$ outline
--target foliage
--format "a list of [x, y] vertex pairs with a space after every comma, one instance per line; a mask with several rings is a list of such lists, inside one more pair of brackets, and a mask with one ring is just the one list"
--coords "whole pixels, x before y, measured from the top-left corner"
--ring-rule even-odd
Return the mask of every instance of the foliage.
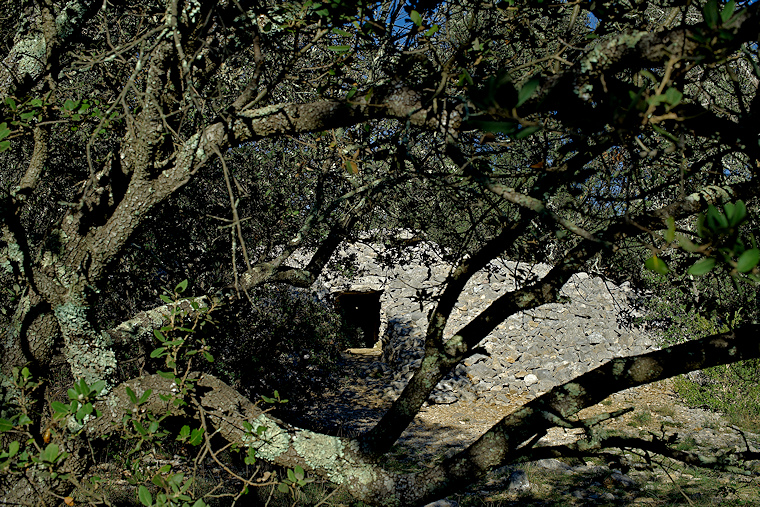
[[232, 303], [228, 313], [235, 326], [228, 326], [217, 335], [213, 347], [219, 363], [214, 370], [253, 397], [258, 393], [270, 393], [277, 390], [292, 401], [283, 409], [287, 410], [308, 402], [323, 389], [330, 386], [330, 380], [339, 370], [340, 352], [356, 344], [350, 342], [344, 323], [329, 301], [321, 301], [313, 293], [281, 287], [261, 287], [248, 292], [255, 305]]
[[[643, 277], [645, 284], [640, 302], [646, 313], [644, 320], [648, 328], [656, 333], [664, 345], [684, 342], [699, 336], [729, 331], [738, 327], [744, 322], [758, 319], [758, 290], [756, 286], [736, 282], [724, 275], [697, 277], [685, 275], [663, 279], [651, 275]], [[723, 365], [690, 374], [676, 379], [675, 386], [677, 391], [690, 406], [703, 407], [726, 414], [739, 426], [755, 431], [760, 423], [757, 417], [760, 407], [760, 363], [755, 359], [728, 365]], [[656, 298], [650, 297], [653, 292], [661, 295]]]
[[[150, 355], [154, 358], [161, 358], [170, 370], [159, 374], [175, 381], [171, 395], [156, 394], [150, 389], [138, 394], [128, 386], [124, 387], [131, 406], [120, 422], [116, 432], [124, 443], [128, 483], [135, 488], [136, 498], [145, 507], [161, 506], [204, 507], [210, 497], [195, 485], [200, 478], [198, 466], [203, 455], [219, 453], [202, 426], [193, 428], [186, 424], [174, 430], [176, 416], [171, 408], [182, 408], [194, 403], [195, 389], [194, 380], [190, 375], [197, 354], [210, 363], [214, 361], [203, 339], [195, 339], [195, 332], [212, 323], [211, 314], [218, 311], [217, 301], [210, 306], [192, 299], [187, 309], [179, 305], [179, 296], [189, 285], [185, 279], [171, 293], [160, 296], [171, 305], [170, 313], [166, 316], [169, 324], [153, 331], [159, 345]], [[1, 408], [0, 435], [11, 437], [3, 440], [7, 447], [0, 451], [0, 485], [19, 480], [26, 475], [32, 481], [58, 480], [67, 483], [70, 496], [62, 497], [69, 506], [75, 501], [107, 505], [112, 491], [118, 491], [119, 476], [94, 476], [82, 477], [65, 464], [73, 440], [86, 439], [91, 450], [103, 448], [104, 444], [86, 433], [85, 424], [103, 415], [92, 407], [105, 385], [101, 380], [90, 387], [82, 378], [68, 390], [69, 404], [54, 400], [50, 405], [51, 419], [47, 427], [39, 435], [33, 424], [34, 413], [42, 400], [39, 393], [45, 380], [35, 380], [27, 368], [14, 370], [11, 380], [19, 395]], [[243, 480], [242, 489], [228, 495], [237, 498], [247, 493], [248, 486], [276, 488], [297, 497], [302, 487], [314, 481], [299, 467], [287, 471], [285, 479], [278, 483], [276, 474], [268, 472], [254, 482]], [[173, 440], [188, 449], [198, 449], [194, 467], [189, 462], [179, 463], [180, 471], [172, 471], [178, 464], [153, 465], [145, 458], [171, 446]], [[169, 403], [170, 409], [164, 413], [157, 413], [149, 409], [149, 401], [156, 396]], [[256, 465], [255, 449], [249, 447], [245, 461], [246, 465]], [[273, 398], [263, 397], [266, 403], [288, 403], [275, 390]], [[267, 428], [247, 426], [248, 431], [260, 434]], [[210, 491], [221, 488], [221, 484], [216, 484]], [[224, 481], [241, 478], [233, 475]]]
[[[607, 381], [577, 389], [578, 378], [566, 386], [562, 404], [551, 392], [501, 423], [468, 450], [428, 469], [425, 487], [416, 487], [421, 475], [387, 475], [378, 464], [424, 404], [434, 386], [508, 316], [559, 300], [560, 287], [576, 272], [591, 269], [636, 283], [650, 276], [642, 267], [674, 278], [650, 282], [659, 295], [673, 292], [673, 308], [661, 308], [670, 343], [694, 336], [671, 353], [713, 350], [699, 362], [661, 364], [662, 372], [737, 360], [713, 349], [705, 337], [736, 321], [736, 349], [753, 358], [745, 339], [755, 327], [760, 254], [756, 241], [759, 82], [758, 35], [760, 3], [747, 1], [476, 2], [218, 1], [139, 0], [131, 3], [73, 2], [3, 2], [0, 21], [4, 53], [0, 73], [0, 254], [2, 296], [4, 404], [34, 388], [39, 397], [24, 413], [18, 400], [4, 420], [34, 436], [60, 413], [73, 423], [67, 434], [66, 464], [88, 454], [86, 430], [112, 415], [95, 408], [111, 395], [135, 409], [120, 424], [135, 459], [170, 433], [214, 456], [212, 439], [239, 448], [243, 420], [254, 430], [242, 433], [270, 460], [290, 469], [288, 489], [306, 479], [299, 469], [325, 474], [370, 474], [375, 482], [342, 481], [351, 493], [373, 503], [414, 504], [454, 488], [457, 469], [473, 477], [532, 451], [532, 445], [512, 447], [561, 422], [607, 389], [628, 387], [644, 377], [613, 370]], [[408, 387], [373, 428], [354, 439], [304, 433], [273, 420], [255, 425], [247, 419], [266, 416], [253, 400], [277, 390], [290, 400], [309, 399], [348, 343], [336, 315], [309, 295], [281, 287], [310, 288], [344, 241], [380, 239], [401, 227], [438, 244], [441, 255], [456, 267], [431, 297], [424, 358]], [[450, 329], [449, 318], [468, 279], [491, 260], [501, 257], [552, 263], [549, 274], [499, 298], [461, 329]], [[168, 475], [139, 490], [142, 504], [185, 500], [187, 476], [169, 480]], [[140, 411], [157, 400], [134, 386], [175, 383], [170, 405], [182, 416]], [[52, 370], [71, 381], [73, 399], [53, 385], [43, 392], [24, 383], [24, 368], [36, 380]], [[343, 450], [324, 462], [283, 447], [289, 445]], [[162, 285], [192, 279], [161, 298]], [[237, 477], [241, 494], [255, 480]], [[228, 398], [238, 400], [210, 423]], [[15, 485], [14, 498], [25, 498], [25, 484]], [[218, 326], [200, 328], [212, 311]], [[383, 262], [403, 263], [403, 256], [389, 255]], [[186, 296], [212, 293], [219, 301]], [[200, 397], [197, 384], [213, 385]], [[53, 448], [41, 459], [52, 466]], [[246, 454], [248, 466], [261, 456]], [[30, 455], [48, 449], [37, 443]], [[180, 292], [187, 306], [174, 304]]]

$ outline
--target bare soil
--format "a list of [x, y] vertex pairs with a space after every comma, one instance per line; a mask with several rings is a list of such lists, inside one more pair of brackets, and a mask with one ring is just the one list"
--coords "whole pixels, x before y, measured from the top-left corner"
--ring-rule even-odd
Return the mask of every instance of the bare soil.
[[[504, 467], [457, 499], [468, 505], [629, 505], [640, 504], [663, 505], [760, 505], [757, 476], [710, 473], [704, 476], [666, 460], [643, 463], [647, 460], [636, 455], [621, 453], [640, 464], [625, 469], [636, 485], [623, 484], [611, 479], [612, 469], [589, 462], [576, 464], [575, 472], [549, 470], [529, 464], [521, 465], [528, 473], [533, 484], [528, 493], [509, 492], [509, 477], [515, 466]], [[601, 424], [607, 433], [649, 438], [653, 435], [671, 439], [686, 450], [713, 454], [722, 450], [745, 449], [747, 443], [758, 442], [759, 438], [731, 426], [720, 414], [687, 407], [673, 390], [671, 381], [663, 381], [614, 394], [597, 405], [584, 409], [578, 416], [582, 419], [631, 407], [629, 413]], [[528, 401], [526, 397], [515, 397], [509, 405], [462, 401], [447, 405], [425, 405], [393, 449], [387, 466], [409, 469], [432, 464], [467, 447], [502, 418]], [[371, 428], [389, 407], [392, 401], [383, 396], [389, 379], [365, 377], [364, 372], [371, 363], [380, 359], [377, 349], [351, 349], [343, 354], [342, 375], [336, 388], [324, 394], [306, 416], [313, 428], [350, 437]], [[580, 436], [580, 430], [554, 428], [539, 445], [554, 445], [576, 441]], [[562, 500], [552, 500], [559, 493]]]

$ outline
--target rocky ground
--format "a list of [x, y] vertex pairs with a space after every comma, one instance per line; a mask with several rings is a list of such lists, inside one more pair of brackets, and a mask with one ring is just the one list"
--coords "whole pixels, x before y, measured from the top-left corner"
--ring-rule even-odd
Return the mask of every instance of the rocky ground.
[[[720, 473], [685, 467], [669, 459], [641, 456], [631, 451], [620, 452], [612, 462], [556, 460], [551, 459], [501, 468], [463, 494], [441, 501], [438, 505], [628, 505], [640, 504], [663, 505], [760, 505], [759, 483], [756, 474]], [[720, 450], [745, 450], [748, 442], [753, 451], [760, 443], [760, 436], [743, 432], [732, 426], [719, 414], [685, 407], [666, 381], [614, 394], [601, 403], [582, 412], [581, 418], [631, 407], [631, 412], [603, 424], [602, 429], [608, 433], [645, 438], [652, 434], [672, 439], [679, 449], [713, 455]], [[422, 463], [431, 463], [465, 448], [495, 423], [528, 399], [517, 395], [508, 405], [471, 401], [426, 405], [395, 446], [386, 466], [409, 469]], [[374, 424], [391, 403], [387, 395], [388, 376], [375, 367], [379, 351], [372, 349], [354, 349], [344, 354], [343, 376], [337, 388], [327, 394], [305, 418], [314, 429], [337, 431], [348, 436], [359, 433]], [[578, 439], [578, 431], [553, 429], [541, 442], [548, 446]]]

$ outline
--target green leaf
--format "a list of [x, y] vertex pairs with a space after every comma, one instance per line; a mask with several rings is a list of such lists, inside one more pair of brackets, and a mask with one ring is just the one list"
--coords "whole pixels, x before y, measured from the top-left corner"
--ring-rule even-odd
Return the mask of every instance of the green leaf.
[[8, 458], [11, 458], [17, 454], [20, 447], [20, 443], [17, 441], [13, 441], [9, 443], [8, 452]]
[[723, 207], [724, 211], [724, 213], [730, 225], [733, 215], [735, 212], [735, 205], [732, 203], [725, 203]]
[[349, 37], [352, 35], [351, 34], [343, 30], [336, 27], [332, 29], [332, 33], [345, 37]]
[[0, 123], [0, 141], [9, 135], [10, 135], [11, 131], [7, 126], [7, 122], [2, 122], [4, 123]]
[[153, 358], [161, 357], [164, 353], [166, 351], [166, 347], [159, 347], [151, 352], [150, 357]]
[[0, 433], [4, 432], [9, 431], [14, 427], [13, 423], [9, 420], [8, 419], [0, 418]]
[[646, 69], [640, 70], [640, 74], [648, 79], [654, 84], [658, 84], [659, 80], [656, 78], [652, 72]]
[[149, 398], [152, 393], [152, 389], [147, 389], [141, 396], [137, 402], [138, 406], [146, 402]]
[[718, 230], [722, 228], [724, 229], [728, 227], [728, 221], [723, 213], [717, 210], [716, 206], [709, 205], [707, 212], [707, 224], [710, 230], [714, 232], [718, 232]]
[[279, 483], [277, 489], [282, 493], [288, 493], [289, 491], [289, 486], [283, 483]]
[[54, 401], [50, 404], [52, 408], [55, 413], [64, 414], [68, 414], [69, 410], [69, 406], [62, 403], [58, 401]]
[[10, 97], [6, 97], [5, 100], [5, 102], [13, 112], [14, 111], [17, 109], [16, 103], [14, 99]]
[[410, 13], [410, 18], [413, 23], [418, 27], [422, 25], [422, 18], [420, 14], [416, 10], [412, 10]]
[[467, 70], [465, 69], [464, 69], [460, 72], [458, 84], [457, 85], [461, 87], [462, 86], [466, 83], [470, 85], [473, 85], [474, 83], [471, 76]]
[[182, 441], [187, 439], [190, 435], [190, 429], [189, 425], [183, 425], [178, 436], [177, 435], [177, 440], [178, 440]]
[[726, 203], [724, 207], [725, 214], [727, 218], [729, 227], [735, 227], [743, 223], [747, 216], [746, 205], [740, 199], [736, 204]]
[[206, 507], [206, 506], [205, 502], [201, 499], [199, 499], [191, 506], [194, 507]]
[[152, 495], [144, 485], [140, 485], [138, 492], [138, 496], [139, 500], [143, 505], [147, 507], [152, 507], [153, 503]]
[[93, 412], [93, 407], [91, 403], [87, 403], [81, 407], [77, 412], [76, 414], [76, 418], [81, 421], [82, 420]]
[[148, 432], [147, 431], [144, 427], [139, 421], [134, 420], [132, 421], [134, 429], [143, 436], [147, 436]]
[[297, 465], [294, 469], [294, 474], [295, 476], [299, 481], [304, 479], [305, 475], [305, 471], [304, 470], [301, 466]]
[[175, 292], [180, 293], [184, 292], [186, 289], [188, 285], [188, 280], [186, 279], [181, 282], [175, 287]]
[[189, 440], [189, 444], [195, 446], [200, 445], [203, 440], [204, 428], [200, 428], [198, 429], [193, 429]]
[[528, 100], [540, 83], [538, 78], [534, 77], [529, 80], [525, 84], [520, 90], [518, 94], [518, 99], [516, 107], [520, 106]]
[[54, 463], [59, 455], [59, 446], [54, 443], [50, 443], [42, 452], [40, 456], [41, 460], [50, 463]]
[[666, 231], [665, 238], [666, 242], [669, 244], [673, 242], [675, 238], [675, 221], [674, 217], [668, 217], [666, 220], [668, 227]]
[[292, 469], [288, 469], [287, 472], [288, 479], [293, 482], [297, 482], [295, 481], [297, 480], [294, 472]]
[[520, 129], [514, 137], [516, 139], [523, 139], [528, 137], [536, 132], [541, 130], [542, 126], [531, 126]]
[[209, 352], [205, 351], [203, 351], [203, 354], [205, 358], [208, 362], [212, 363], [214, 362], [214, 358]]
[[427, 30], [424, 34], [425, 37], [429, 37], [433, 35], [439, 31], [439, 26], [438, 24], [434, 24], [431, 28]]
[[747, 250], [741, 255], [737, 261], [737, 271], [744, 273], [752, 270], [760, 261], [760, 250], [756, 248], [751, 249]]
[[68, 111], [72, 111], [78, 107], [79, 103], [70, 99], [66, 99], [64, 103], [63, 108]]
[[666, 91], [664, 95], [664, 100], [670, 107], [674, 107], [680, 103], [683, 97], [683, 93], [677, 89], [673, 87], [669, 87]]
[[105, 386], [105, 382], [103, 381], [96, 381], [91, 387], [91, 393], [95, 393], [93, 394], [98, 395], [104, 390]]
[[10, 146], [10, 141], [0, 141], [0, 153], [7, 150]]
[[717, 0], [708, 0], [708, 1], [703, 8], [703, 13], [704, 19], [707, 24], [709, 28], [714, 28], [717, 26], [719, 17], [718, 6]]
[[126, 386], [125, 390], [132, 404], [137, 404], [137, 397], [133, 390], [128, 386]]
[[695, 276], [699, 276], [703, 275], [707, 273], [713, 269], [716, 263], [716, 259], [712, 257], [706, 257], [699, 260], [693, 264], [686, 273]]
[[721, 19], [723, 23], [726, 23], [732, 16], [735, 10], [736, 5], [734, 0], [730, 0], [724, 7], [721, 12]]
[[151, 480], [152, 483], [160, 488], [164, 488], [168, 486], [168, 484], [166, 480], [160, 475], [156, 474]]
[[655, 255], [654, 255], [645, 261], [645, 267], [651, 271], [661, 274], [665, 275], [670, 271], [666, 263], [661, 259]]
[[155, 337], [162, 343], [166, 341], [166, 339], [160, 330], [154, 330], [153, 332]]
[[328, 46], [327, 49], [334, 52], [339, 53], [344, 53], [348, 52], [351, 48], [351, 46], [345, 45], [336, 45], [332, 46]]
[[166, 303], [169, 304], [173, 303], [173, 300], [166, 295], [165, 294], [161, 294], [160, 296], [159, 294], [159, 298]]

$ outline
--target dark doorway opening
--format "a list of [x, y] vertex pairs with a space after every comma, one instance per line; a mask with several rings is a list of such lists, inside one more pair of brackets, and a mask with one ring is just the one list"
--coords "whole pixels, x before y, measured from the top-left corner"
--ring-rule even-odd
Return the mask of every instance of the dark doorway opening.
[[334, 293], [334, 298], [336, 305], [342, 315], [350, 333], [354, 333], [356, 346], [364, 348], [371, 348], [378, 341], [380, 326], [380, 312], [381, 308], [380, 299], [383, 291], [373, 290], [366, 291], [346, 291]]

